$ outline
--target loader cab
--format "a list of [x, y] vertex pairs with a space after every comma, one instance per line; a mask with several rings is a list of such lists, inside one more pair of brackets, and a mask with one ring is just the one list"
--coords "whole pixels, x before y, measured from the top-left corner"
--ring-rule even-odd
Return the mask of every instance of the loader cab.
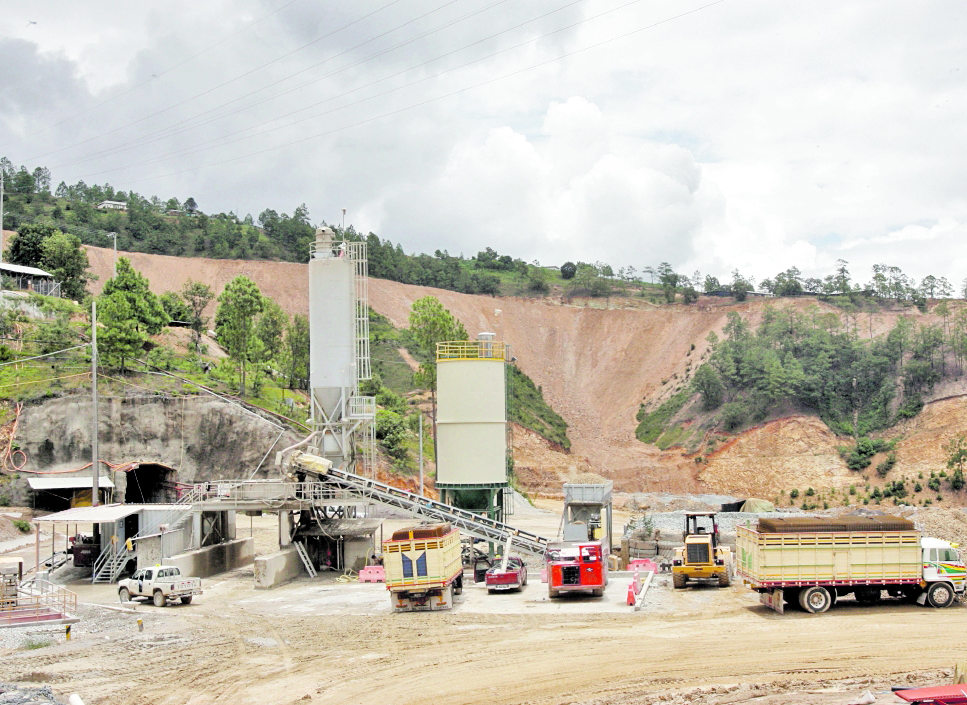
[[688, 564], [711, 564], [719, 544], [719, 532], [715, 513], [709, 513], [687, 512], [685, 516], [685, 525], [683, 535], [683, 540], [685, 544], [684, 562]]

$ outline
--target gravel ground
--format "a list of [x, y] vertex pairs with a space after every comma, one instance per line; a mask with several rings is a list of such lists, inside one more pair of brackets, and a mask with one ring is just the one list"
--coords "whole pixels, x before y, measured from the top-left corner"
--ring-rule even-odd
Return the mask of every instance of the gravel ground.
[[23, 687], [0, 683], [0, 704], [7, 705], [28, 705], [52, 703], [60, 703], [65, 702], [55, 698], [50, 686], [44, 686], [36, 688]]

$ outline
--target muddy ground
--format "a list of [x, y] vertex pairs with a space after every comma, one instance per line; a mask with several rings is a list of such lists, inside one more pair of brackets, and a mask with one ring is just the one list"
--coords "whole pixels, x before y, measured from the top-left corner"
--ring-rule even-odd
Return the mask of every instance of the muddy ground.
[[[666, 576], [659, 576], [638, 613], [626, 605], [628, 574], [614, 577], [604, 598], [548, 599], [538, 571], [531, 571], [529, 584], [521, 593], [488, 595], [482, 587], [468, 586], [451, 612], [392, 614], [383, 585], [340, 582], [332, 573], [298, 579], [272, 591], [255, 591], [250, 567], [203, 581], [205, 593], [191, 604], [162, 608], [141, 604], [121, 612], [115, 587], [72, 580], [68, 586], [79, 594], [81, 623], [74, 625], [70, 644], [59, 626], [35, 628], [18, 640], [8, 629], [0, 641], [0, 682], [49, 683], [63, 700], [76, 691], [89, 703], [128, 705], [231, 703], [261, 705], [286, 705], [290, 703], [464, 705], [506, 703], [594, 705], [761, 703], [846, 703], [870, 689], [881, 703], [898, 703], [889, 686], [950, 682], [953, 665], [967, 653], [967, 608], [958, 604], [944, 611], [891, 602], [864, 609], [845, 599], [823, 616], [795, 611], [780, 616], [758, 604], [756, 595], [743, 587], [672, 589]], [[516, 514], [515, 524], [551, 535], [559, 518], [555, 503], [545, 500]], [[239, 536], [253, 530], [258, 553], [275, 549], [275, 517], [239, 519]], [[398, 522], [387, 520], [387, 532]]]

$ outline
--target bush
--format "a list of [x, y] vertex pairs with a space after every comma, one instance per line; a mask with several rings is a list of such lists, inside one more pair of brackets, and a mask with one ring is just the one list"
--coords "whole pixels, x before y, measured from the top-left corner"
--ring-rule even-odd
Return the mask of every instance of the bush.
[[957, 468], [949, 477], [948, 481], [952, 490], [959, 491], [964, 487], [965, 481], [963, 472]]
[[402, 417], [394, 411], [383, 409], [377, 409], [375, 433], [377, 439], [387, 454], [397, 460], [404, 460], [409, 453], [405, 447], [406, 433]]
[[749, 410], [743, 402], [731, 402], [722, 406], [721, 417], [721, 421], [724, 427], [730, 431], [742, 426], [748, 420]]
[[799, 490], [798, 489], [794, 489], [790, 491], [790, 499], [794, 499], [798, 498], [799, 494]]
[[931, 477], [927, 483], [929, 488], [934, 491], [939, 492], [941, 487], [941, 483], [939, 478], [935, 477]]
[[31, 530], [31, 524], [28, 520], [16, 519], [12, 521], [13, 526], [23, 533], [29, 533]]
[[805, 496], [811, 497], [815, 495], [815, 490], [810, 487], [809, 486], [805, 492]]
[[877, 465], [876, 470], [880, 477], [885, 477], [895, 465], [897, 461], [896, 453], [891, 451], [883, 462]]

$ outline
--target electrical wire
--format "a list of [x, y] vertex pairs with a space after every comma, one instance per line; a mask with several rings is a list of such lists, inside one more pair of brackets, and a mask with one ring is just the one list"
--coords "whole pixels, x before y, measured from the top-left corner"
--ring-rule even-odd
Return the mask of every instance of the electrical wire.
[[[385, 5], [355, 20], [273, 60], [241, 74], [216, 86], [149, 115], [117, 128], [66, 147], [41, 154], [27, 161], [34, 162], [46, 156], [64, 151], [114, 133], [155, 117], [210, 93], [273, 64], [348, 28], [364, 20], [401, 1], [402, 0], [393, 0]], [[451, 4], [458, 0], [451, 0], [446, 4]]]
[[[353, 51], [401, 28], [405, 24], [393, 29], [332, 56], [323, 61], [303, 69], [280, 80], [222, 104], [175, 123], [154, 133], [81, 157], [56, 164], [52, 168], [72, 166], [106, 156], [111, 156], [134, 149], [193, 130], [197, 128], [228, 117], [303, 89], [308, 86], [359, 66], [388, 53], [394, 51], [509, 1], [510, 0], [498, 0], [487, 7], [477, 10], [428, 32], [376, 53], [335, 71], [245, 106], [211, 118], [179, 130], [175, 128], [252, 96], [301, 74], [323, 65], [336, 58]], [[491, 38], [512, 30], [584, 0], [574, 0], [563, 7], [487, 38]], [[409, 71], [457, 52], [449, 52], [437, 58], [411, 68], [406, 71]], [[359, 90], [400, 74], [404, 71], [353, 90]], [[460, 51], [486, 40], [484, 39], [456, 50]], [[427, 13], [411, 21], [421, 19], [431, 13]], [[299, 112], [313, 107], [310, 106], [294, 112]], [[273, 119], [281, 119], [288, 115], [284, 115]]]
[[253, 21], [233, 34], [211, 45], [199, 52], [170, 67], [152, 75], [149, 79], [142, 82], [97, 104], [32, 133], [23, 136], [22, 140], [24, 140], [66, 123], [112, 102], [146, 85], [175, 70], [236, 37], [262, 21], [276, 14], [299, 0], [291, 0], [285, 4]]
[[[346, 125], [288, 142], [226, 159], [180, 170], [133, 180], [129, 183], [138, 183], [190, 173], [215, 166], [223, 165], [310, 141], [399, 114], [509, 78], [549, 65], [570, 57], [575, 56], [696, 13], [708, 8], [722, 3], [727, 0], [714, 0], [714, 1], [693, 9], [633, 30], [628, 31], [585, 47], [568, 52], [561, 55], [508, 73], [394, 110], [390, 111]], [[557, 31], [564, 31], [567, 27]]]
[[[526, 41], [463, 64], [320, 114], [313, 115], [267, 130], [223, 143], [228, 138], [314, 108], [424, 67], [564, 10], [586, 0], [572, 0], [563, 6], [433, 58], [342, 93], [262, 122], [174, 152], [168, 153], [163, 157], [132, 165], [88, 174], [88, 178], [115, 171], [148, 165], [257, 137], [360, 104], [435, 78], [535, 42], [562, 31], [641, 2], [636, 0], [588, 18], [569, 26]], [[218, 121], [332, 77], [342, 72], [359, 66], [381, 55], [508, 1], [500, 0], [487, 7], [412, 40], [373, 55], [343, 68], [251, 104], [187, 127], [181, 130], [143, 141], [139, 139], [120, 146], [115, 151], [107, 150], [71, 162], [55, 165], [55, 168], [71, 166], [105, 156], [111, 156], [172, 137]], [[189, 118], [170, 127], [175, 127], [196, 118]], [[205, 146], [218, 142], [222, 142], [212, 147]]]

